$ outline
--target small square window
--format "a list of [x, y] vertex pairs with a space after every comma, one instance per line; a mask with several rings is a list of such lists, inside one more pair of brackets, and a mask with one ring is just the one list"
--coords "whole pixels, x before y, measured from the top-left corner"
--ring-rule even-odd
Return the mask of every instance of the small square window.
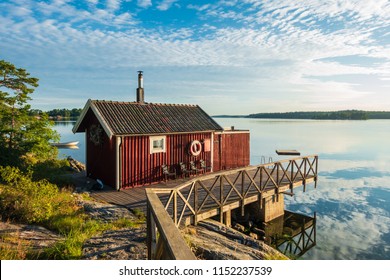
[[150, 151], [151, 155], [153, 153], [165, 152], [166, 150], [166, 136], [151, 136], [150, 139]]

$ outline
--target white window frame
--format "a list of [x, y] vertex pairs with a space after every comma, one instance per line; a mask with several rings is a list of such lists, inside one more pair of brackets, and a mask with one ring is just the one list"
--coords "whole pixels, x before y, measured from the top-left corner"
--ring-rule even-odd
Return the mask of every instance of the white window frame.
[[[150, 149], [150, 154], [157, 153], [161, 153], [161, 152], [165, 153], [166, 151], [166, 136], [151, 136], [149, 137]], [[156, 141], [161, 141], [162, 145], [158, 147], [155, 147], [154, 145]]]

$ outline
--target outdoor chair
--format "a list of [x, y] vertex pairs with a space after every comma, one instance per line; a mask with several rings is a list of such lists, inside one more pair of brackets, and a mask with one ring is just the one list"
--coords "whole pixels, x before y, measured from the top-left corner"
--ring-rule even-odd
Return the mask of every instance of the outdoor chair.
[[207, 170], [210, 170], [211, 172], [211, 166], [207, 166], [205, 161], [201, 159], [199, 160], [200, 164], [201, 167], [206, 174]]
[[188, 170], [186, 166], [187, 165], [182, 162], [179, 163], [181, 171], [181, 172], [184, 177], [186, 177], [188, 173], [188, 177], [189, 176], [194, 172], [192, 170]]
[[167, 181], [169, 177], [174, 177], [175, 180], [177, 176], [175, 169], [173, 172], [169, 171], [169, 169], [167, 165], [163, 164], [162, 166], [163, 174], [165, 177], [165, 181]]
[[198, 172], [202, 171], [202, 169], [198, 169], [196, 166], [195, 162], [194, 161], [190, 161], [190, 170], [194, 172], [195, 172], [196, 176], [198, 173]]

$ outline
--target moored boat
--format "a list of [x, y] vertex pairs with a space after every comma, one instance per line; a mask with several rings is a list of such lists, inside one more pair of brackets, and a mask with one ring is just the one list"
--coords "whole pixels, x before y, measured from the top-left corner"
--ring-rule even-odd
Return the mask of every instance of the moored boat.
[[52, 146], [61, 147], [73, 147], [78, 145], [79, 141], [71, 141], [71, 142], [55, 143], [51, 143]]

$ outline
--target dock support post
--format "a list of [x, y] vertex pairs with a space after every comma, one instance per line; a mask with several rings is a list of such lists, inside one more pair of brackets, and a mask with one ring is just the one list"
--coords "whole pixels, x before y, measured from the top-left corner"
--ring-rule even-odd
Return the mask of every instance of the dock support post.
[[224, 219], [224, 223], [226, 226], [227, 227], [231, 227], [231, 210], [229, 210], [223, 213]]
[[260, 210], [260, 217], [261, 221], [266, 222], [270, 221], [274, 219], [283, 215], [284, 215], [284, 198], [283, 194], [276, 194], [262, 199], [262, 206]]

